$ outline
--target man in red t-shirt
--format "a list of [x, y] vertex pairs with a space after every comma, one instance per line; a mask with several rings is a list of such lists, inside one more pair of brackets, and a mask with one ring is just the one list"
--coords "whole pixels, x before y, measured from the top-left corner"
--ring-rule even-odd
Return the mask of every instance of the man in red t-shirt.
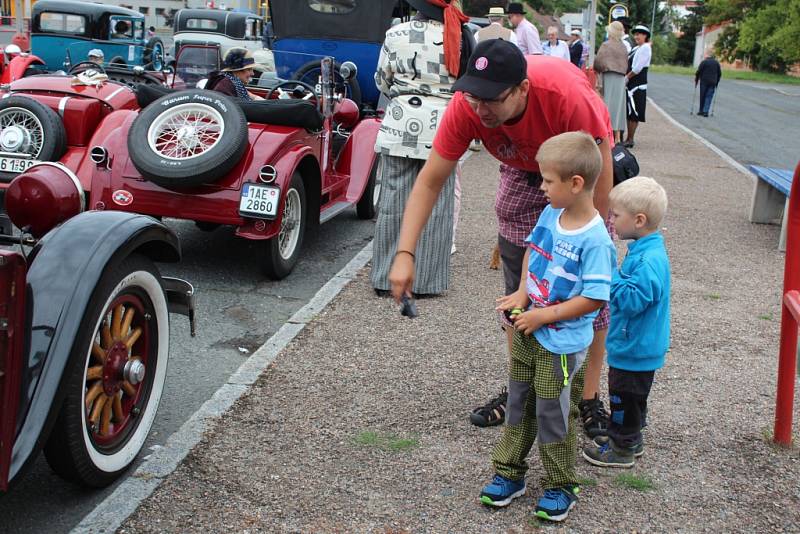
[[[452, 86], [455, 93], [437, 130], [430, 156], [418, 176], [407, 203], [397, 250], [389, 278], [395, 299], [410, 293], [413, 281], [416, 244], [444, 182], [473, 139], [481, 139], [488, 151], [502, 163], [497, 208], [500, 230], [499, 237], [508, 293], [510, 282], [518, 284], [524, 250], [522, 240], [533, 227], [547, 200], [538, 191], [541, 180], [535, 158], [540, 145], [549, 138], [568, 131], [584, 131], [595, 137], [603, 158], [603, 170], [595, 188], [595, 206], [605, 219], [608, 212], [608, 194], [612, 186], [613, 167], [611, 158], [612, 132], [608, 112], [603, 101], [594, 91], [583, 74], [568, 62], [545, 56], [525, 56], [511, 43], [496, 38], [479, 43], [469, 60], [467, 73]], [[604, 428], [602, 405], [597, 398], [607, 330], [608, 312], [606, 307], [595, 325], [596, 334], [587, 358], [586, 381], [581, 409], [585, 424], [592, 421], [596, 424], [591, 433], [601, 432]], [[490, 405], [494, 418], [484, 426], [502, 423], [506, 404], [495, 399]], [[519, 181], [520, 176], [528, 182], [527, 188]], [[508, 328], [509, 344], [514, 330]], [[521, 202], [521, 194], [528, 197]]]

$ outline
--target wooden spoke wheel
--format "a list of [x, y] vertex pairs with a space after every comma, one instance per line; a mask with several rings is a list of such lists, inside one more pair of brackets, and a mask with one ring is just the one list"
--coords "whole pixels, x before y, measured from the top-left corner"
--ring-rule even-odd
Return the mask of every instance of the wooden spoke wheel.
[[88, 431], [95, 444], [102, 449], [113, 449], [135, 425], [135, 420], [141, 410], [137, 404], [148, 385], [147, 358], [149, 351], [150, 321], [141, 298], [133, 292], [116, 298], [103, 318], [91, 349], [91, 357], [87, 365], [85, 384], [85, 414]]
[[149, 259], [134, 254], [104, 273], [88, 304], [68, 363], [65, 398], [55, 426], [45, 447], [45, 454], [51, 466], [59, 475], [89, 486], [102, 487], [113, 481], [131, 464], [141, 449], [153, 423], [165, 381], [169, 341], [168, 313], [166, 300], [158, 271]]

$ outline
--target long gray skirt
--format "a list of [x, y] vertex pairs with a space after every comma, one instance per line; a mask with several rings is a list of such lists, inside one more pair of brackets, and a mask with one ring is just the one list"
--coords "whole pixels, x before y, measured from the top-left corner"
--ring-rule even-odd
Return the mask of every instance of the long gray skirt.
[[624, 79], [624, 75], [613, 72], [605, 72], [603, 75], [603, 95], [604, 101], [609, 111], [612, 129], [616, 131], [622, 131], [626, 130], [626, 95]]
[[[390, 290], [388, 276], [397, 246], [402, 219], [408, 198], [418, 174], [426, 161], [417, 159], [380, 155], [379, 176], [381, 187], [374, 241], [371, 281], [375, 289]], [[415, 253], [415, 278], [412, 291], [418, 294], [438, 294], [448, 289], [449, 280], [450, 253], [452, 242], [455, 176], [455, 172], [448, 177], [419, 240]]]

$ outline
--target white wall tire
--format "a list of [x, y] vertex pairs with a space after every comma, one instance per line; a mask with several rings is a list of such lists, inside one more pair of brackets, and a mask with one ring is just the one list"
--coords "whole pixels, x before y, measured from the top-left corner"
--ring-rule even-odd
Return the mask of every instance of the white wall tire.
[[[130, 466], [143, 447], [156, 415], [166, 377], [169, 349], [169, 328], [167, 303], [157, 269], [149, 259], [134, 254], [104, 273], [86, 310], [80, 334], [76, 337], [70, 359], [71, 373], [66, 382], [67, 391], [55, 426], [45, 447], [45, 454], [51, 466], [60, 476], [88, 486], [101, 487], [108, 485]], [[130, 381], [110, 370], [121, 368], [123, 363], [137, 359], [144, 364], [145, 372], [141, 382]], [[125, 333], [106, 342], [103, 331], [115, 332], [115, 313], [118, 309]], [[129, 349], [126, 345], [138, 328], [139, 332]], [[90, 421], [95, 411], [102, 414], [98, 420]], [[97, 378], [98, 367], [104, 373], [102, 378]], [[96, 354], [101, 349], [106, 360]], [[131, 322], [127, 322], [127, 312], [131, 313]], [[94, 391], [98, 385], [103, 392]]]

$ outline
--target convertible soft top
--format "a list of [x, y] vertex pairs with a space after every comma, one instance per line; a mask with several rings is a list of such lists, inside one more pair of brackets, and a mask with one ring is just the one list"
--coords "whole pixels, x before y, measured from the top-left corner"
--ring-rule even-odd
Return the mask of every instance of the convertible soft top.
[[269, 3], [275, 39], [295, 37], [317, 39], [340, 40], [348, 40], [377, 43], [383, 43], [386, 30], [390, 27], [394, 10], [399, 0], [357, 0], [353, 9], [345, 13], [323, 13], [312, 8], [307, 0], [274, 0]]

